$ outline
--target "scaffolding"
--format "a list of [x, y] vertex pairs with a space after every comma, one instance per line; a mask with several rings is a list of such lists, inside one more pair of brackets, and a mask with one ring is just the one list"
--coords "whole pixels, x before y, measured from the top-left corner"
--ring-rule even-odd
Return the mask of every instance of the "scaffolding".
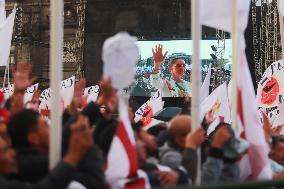
[[78, 60], [76, 61], [78, 62], [76, 72], [76, 77], [77, 79], [82, 78], [84, 78], [84, 73], [83, 64], [84, 60], [83, 58], [84, 46], [84, 42], [85, 24], [85, 18], [86, 4], [86, 0], [78, 0], [76, 4], [77, 20], [77, 22], [76, 41], [77, 57]]
[[[252, 11], [253, 33], [254, 56], [255, 68], [256, 79], [258, 83], [259, 82], [266, 68], [270, 66], [274, 62], [281, 58], [281, 42], [280, 33], [279, 18], [277, 4], [277, 0], [252, 0]], [[260, 4], [260, 12], [256, 11], [258, 10], [257, 4]], [[260, 20], [258, 23], [258, 18]]]

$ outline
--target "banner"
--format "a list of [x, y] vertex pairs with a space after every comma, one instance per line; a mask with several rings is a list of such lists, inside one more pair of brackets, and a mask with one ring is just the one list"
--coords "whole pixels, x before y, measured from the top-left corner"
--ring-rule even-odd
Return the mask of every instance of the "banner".
[[135, 116], [134, 120], [135, 122], [142, 121], [143, 127], [144, 129], [148, 129], [148, 128], [161, 122], [162, 121], [157, 120], [151, 117], [158, 111], [163, 109], [164, 103], [162, 100], [162, 98], [161, 91], [159, 90], [146, 102], [135, 112]]
[[279, 104], [280, 104], [284, 103], [284, 76], [283, 78], [284, 72], [284, 64], [282, 60], [279, 60], [270, 65], [266, 70], [263, 75], [258, 85], [257, 92], [257, 98], [258, 106], [260, 110], [267, 114], [270, 121], [273, 125], [274, 120], [278, 117], [279, 111]]
[[[73, 96], [74, 92], [75, 80], [75, 76], [73, 76], [65, 80], [61, 81], [61, 99], [62, 107], [66, 108], [71, 103]], [[51, 97], [51, 89], [49, 88], [47, 89], [45, 89], [41, 94], [39, 99], [41, 102], [41, 104], [39, 108], [40, 109], [44, 107], [47, 107], [50, 111], [51, 107], [50, 101]]]
[[227, 93], [227, 88], [226, 83], [224, 83], [221, 85], [212, 92], [201, 104], [201, 115], [200, 119], [202, 120], [205, 115], [209, 110], [213, 108], [213, 111], [216, 117], [215, 121], [208, 127], [207, 134], [208, 135], [215, 130], [216, 127], [220, 122], [231, 123], [231, 117], [229, 105], [229, 101]]
[[35, 92], [36, 91], [37, 91], [39, 83], [35, 84], [29, 87], [25, 90], [24, 100], [24, 104], [25, 104], [30, 101], [32, 100], [33, 95]]
[[99, 92], [99, 85], [94, 85], [96, 86], [92, 86], [85, 88], [84, 92], [84, 96], [87, 97], [87, 104], [92, 101], [95, 102], [97, 99]]

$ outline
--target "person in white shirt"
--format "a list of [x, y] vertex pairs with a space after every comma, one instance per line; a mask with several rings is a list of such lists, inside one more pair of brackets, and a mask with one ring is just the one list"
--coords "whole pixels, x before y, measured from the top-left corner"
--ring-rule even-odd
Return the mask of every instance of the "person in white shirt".
[[185, 61], [181, 58], [176, 58], [171, 61], [169, 65], [169, 69], [171, 74], [171, 76], [169, 80], [165, 79], [162, 79], [160, 70], [162, 65], [164, 64], [166, 56], [167, 56], [167, 50], [164, 54], [163, 51], [163, 46], [159, 44], [155, 46], [155, 49], [152, 48], [153, 57], [154, 61], [154, 65], [152, 73], [150, 77], [152, 87], [156, 89], [160, 89], [162, 92], [162, 96], [165, 97], [186, 97], [191, 96], [191, 83], [187, 81], [186, 82], [183, 78], [185, 74], [185, 65], [186, 67]]

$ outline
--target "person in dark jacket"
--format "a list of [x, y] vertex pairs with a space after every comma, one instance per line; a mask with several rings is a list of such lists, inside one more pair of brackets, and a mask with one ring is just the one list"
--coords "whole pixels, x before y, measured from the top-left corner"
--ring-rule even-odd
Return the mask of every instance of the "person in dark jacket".
[[[90, 125], [94, 128], [93, 137], [96, 145], [102, 150], [104, 159], [106, 159], [113, 137], [115, 134], [117, 126], [117, 120], [113, 119], [113, 114], [117, 109], [118, 101], [116, 91], [112, 87], [110, 79], [105, 79], [100, 82], [100, 93], [98, 98], [96, 102], [91, 102], [83, 109], [81, 113], [89, 118]], [[67, 148], [68, 140], [70, 133], [70, 126], [75, 119], [76, 118], [71, 116], [67, 122], [64, 127], [63, 136], [63, 155]]]
[[[9, 145], [6, 141], [0, 138], [0, 189], [9, 189], [11, 188], [16, 189], [64, 189], [68, 187], [71, 181], [75, 180], [79, 177], [86, 179], [98, 180], [97, 175], [102, 172], [102, 169], [93, 169], [97, 166], [94, 163], [96, 159], [94, 155], [93, 146], [93, 141], [91, 133], [92, 132], [87, 120], [84, 116], [80, 116], [76, 122], [71, 126], [71, 133], [68, 151], [61, 162], [46, 176], [37, 182], [32, 184], [27, 182], [21, 182], [17, 180], [8, 179], [10, 178], [6, 176], [17, 172], [17, 168], [16, 153]], [[103, 188], [99, 181], [90, 185], [85, 186], [88, 188]], [[84, 166], [84, 171], [79, 171], [81, 170], [77, 168], [79, 164], [86, 164], [83, 162], [87, 160], [88, 164]], [[91, 162], [89, 158], [94, 159]], [[103, 177], [102, 180], [103, 183]]]
[[[212, 141], [209, 148], [208, 156], [205, 162], [202, 166], [202, 170], [201, 181], [202, 184], [208, 184], [222, 182], [228, 182], [232, 181], [236, 182], [240, 180], [240, 175], [239, 168], [237, 164], [237, 160], [230, 160], [224, 157], [224, 153], [223, 148], [225, 144], [229, 141], [232, 136], [228, 129], [226, 124], [222, 125], [222, 122], [214, 133]], [[183, 152], [182, 157], [182, 164], [186, 169], [193, 180], [195, 182], [197, 174], [197, 150], [200, 146], [204, 140], [204, 135], [205, 131], [201, 128], [200, 128], [189, 134], [186, 138], [186, 148]]]
[[[25, 109], [16, 113], [12, 116], [8, 125], [8, 132], [11, 137], [12, 145], [17, 151], [17, 155], [18, 171], [14, 178], [20, 181], [30, 182], [34, 183], [38, 181], [48, 174], [48, 165], [49, 127], [45, 119], [41, 115], [34, 111]], [[91, 185], [102, 188], [104, 184], [104, 180], [102, 168], [103, 160], [100, 153], [99, 149], [94, 146], [92, 149], [93, 157], [90, 161], [94, 161], [95, 165], [94, 170], [97, 170], [97, 176], [93, 178], [86, 179], [82, 177], [80, 183], [86, 186]], [[78, 169], [82, 171], [87, 170], [86, 168], [87, 160], [85, 163], [79, 164]], [[67, 143], [69, 144], [69, 137]], [[68, 152], [66, 149], [66, 153]]]

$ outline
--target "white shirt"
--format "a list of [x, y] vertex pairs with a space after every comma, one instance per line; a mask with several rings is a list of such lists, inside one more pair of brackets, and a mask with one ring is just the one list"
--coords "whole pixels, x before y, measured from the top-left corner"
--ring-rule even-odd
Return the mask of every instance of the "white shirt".
[[187, 81], [183, 80], [179, 83], [172, 79], [168, 80], [167, 79], [163, 80], [160, 75], [160, 72], [156, 74], [151, 74], [150, 79], [152, 87], [153, 87], [156, 89], [160, 89], [162, 92], [162, 96], [165, 97], [182, 97], [191, 96], [191, 83]]

